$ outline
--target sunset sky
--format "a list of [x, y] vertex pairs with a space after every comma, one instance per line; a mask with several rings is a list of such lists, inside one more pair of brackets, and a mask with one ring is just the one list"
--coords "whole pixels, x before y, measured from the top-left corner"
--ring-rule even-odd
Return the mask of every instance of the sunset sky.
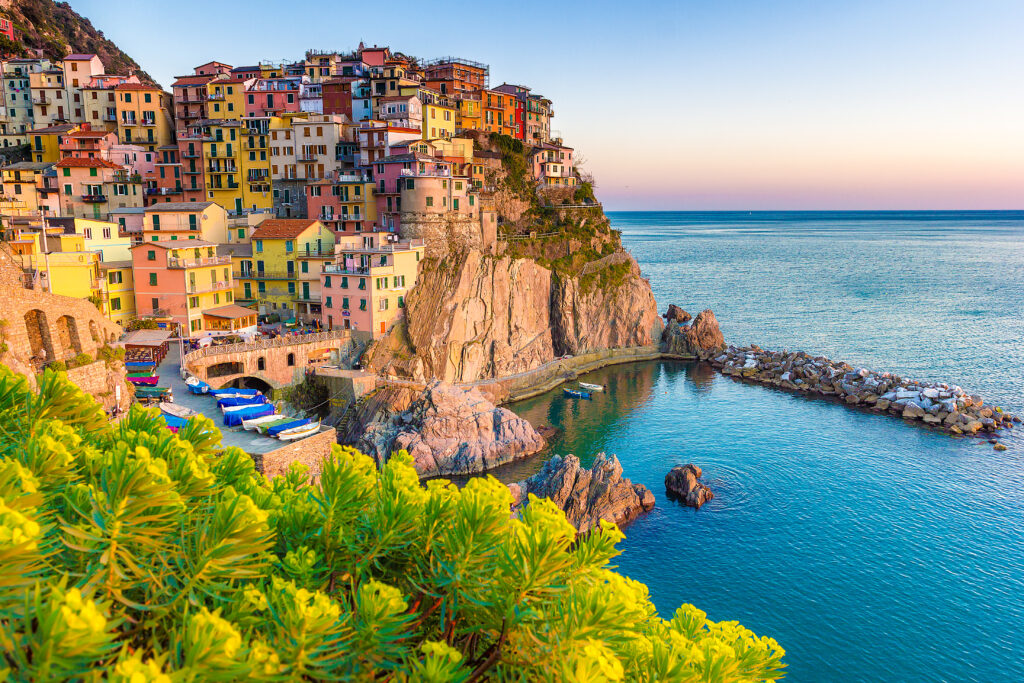
[[584, 157], [607, 209], [1023, 209], [1024, 203], [1024, 4], [1021, 0], [821, 2], [817, 0], [616, 2], [520, 3], [460, 5], [391, 2], [357, 10], [352, 2], [193, 0], [149, 4], [129, 10], [107, 0], [71, 0], [71, 5], [125, 50], [165, 87], [196, 64], [215, 59], [238, 65], [302, 57], [306, 48], [350, 50], [363, 40], [427, 58], [455, 55], [489, 63], [492, 86], [507, 81], [527, 85], [555, 101], [554, 128]]

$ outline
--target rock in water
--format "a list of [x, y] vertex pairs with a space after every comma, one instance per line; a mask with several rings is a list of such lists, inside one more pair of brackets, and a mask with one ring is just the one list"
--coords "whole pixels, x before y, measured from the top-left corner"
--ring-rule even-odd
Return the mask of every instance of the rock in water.
[[698, 509], [705, 503], [714, 498], [713, 492], [704, 484], [698, 480], [702, 475], [702, 469], [692, 463], [682, 466], [676, 466], [666, 475], [665, 482], [667, 492], [672, 496], [676, 497], [687, 505]]
[[699, 313], [689, 325], [683, 325], [674, 320], [670, 319], [662, 335], [662, 350], [667, 353], [679, 355], [707, 358], [725, 348], [724, 338], [713, 312], [708, 309]]
[[537, 474], [524, 481], [509, 485], [516, 509], [525, 504], [529, 494], [550, 499], [565, 511], [567, 518], [581, 534], [595, 527], [601, 519], [622, 525], [654, 507], [654, 497], [651, 491], [642, 485], [622, 478], [622, 468], [616, 456], [598, 453], [590, 470], [581, 467], [579, 459], [575, 455], [553, 456]]
[[365, 426], [356, 446], [382, 463], [395, 451], [406, 449], [413, 458], [415, 467], [421, 477], [478, 473], [538, 452], [546, 446], [544, 438], [525, 420], [506, 408], [497, 407], [482, 396], [477, 389], [464, 389], [444, 383], [435, 383], [401, 410], [388, 415], [380, 415], [377, 421]]
[[692, 317], [688, 312], [674, 304], [670, 304], [667, 311], [664, 315], [667, 321], [674, 321], [683, 324], [690, 321]]

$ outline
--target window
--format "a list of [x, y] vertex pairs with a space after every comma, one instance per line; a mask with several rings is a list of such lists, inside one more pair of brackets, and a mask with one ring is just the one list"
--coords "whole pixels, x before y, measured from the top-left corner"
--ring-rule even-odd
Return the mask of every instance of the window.
[[118, 271], [109, 271], [108, 274], [108, 284], [118, 284], [122, 283], [123, 274]]
[[366, 299], [364, 298], [360, 300], [360, 305], [359, 310], [364, 311], [368, 310], [367, 309], [366, 304]]
[[198, 296], [194, 296], [189, 298], [189, 307], [192, 308], [198, 308], [199, 306], [199, 298]]
[[154, 230], [159, 230], [160, 228], [160, 219], [159, 215], [154, 214], [153, 217], [153, 226]]
[[72, 185], [70, 184], [66, 184], [64, 185], [64, 189], [65, 195], [71, 196], [72, 192]]
[[306, 261], [302, 261], [301, 264], [301, 272], [304, 273], [308, 273], [308, 262]]
[[324, 279], [324, 287], [329, 289], [332, 285], [331, 284], [331, 278], [328, 274]]
[[115, 298], [111, 298], [110, 302], [111, 310], [118, 311], [116, 310], [121, 310], [121, 303], [120, 298], [116, 297]]
[[157, 273], [150, 273], [149, 276], [149, 285], [152, 286], [157, 286], [158, 284], [158, 280], [157, 282], [158, 277]]
[[287, 365], [290, 366], [294, 366], [295, 364], [295, 358], [294, 353], [289, 353], [287, 356]]
[[292, 241], [288, 239], [285, 243], [285, 249], [286, 253], [292, 253], [293, 251], [294, 246]]
[[152, 99], [150, 93], [145, 93], [144, 96], [144, 102], [147, 103], [151, 103]]
[[197, 230], [197, 217], [194, 213], [189, 216], [189, 226], [190, 230]]
[[243, 228], [239, 228], [237, 232], [238, 232], [238, 238], [240, 239], [244, 239], [245, 235], [245, 229]]
[[428, 207], [432, 207], [433, 205], [433, 197], [426, 197], [426, 206]]
[[348, 288], [348, 279], [346, 275], [341, 278], [341, 282], [340, 286], [343, 290]]
[[156, 298], [152, 298], [151, 301], [151, 305], [152, 309], [154, 312], [158, 310], [159, 310], [159, 300]]
[[398, 308], [404, 308], [404, 298], [403, 296], [399, 296], [397, 302]]
[[90, 169], [90, 176], [95, 177], [98, 175], [98, 169], [94, 167]]
[[265, 370], [265, 358], [260, 356], [257, 360], [257, 370], [261, 371]]
[[195, 332], [201, 330], [201, 321], [197, 319], [190, 322], [190, 327], [191, 331]]
[[327, 296], [325, 300], [325, 306], [329, 308], [333, 306], [332, 302], [332, 298], [331, 296]]
[[388, 310], [389, 305], [389, 300], [386, 298], [382, 298], [379, 302], [379, 310], [383, 311]]
[[66, 168], [62, 169], [64, 178], [65, 177], [70, 177], [71, 173], [70, 168]]
[[349, 308], [349, 298], [347, 297], [343, 297], [342, 302], [342, 309], [344, 310], [348, 310]]
[[366, 279], [364, 278], [360, 278], [359, 281], [358, 289], [363, 290], [367, 289], [366, 288]]
[[256, 248], [256, 252], [260, 254], [263, 250], [263, 244], [262, 240], [256, 240], [255, 242]]

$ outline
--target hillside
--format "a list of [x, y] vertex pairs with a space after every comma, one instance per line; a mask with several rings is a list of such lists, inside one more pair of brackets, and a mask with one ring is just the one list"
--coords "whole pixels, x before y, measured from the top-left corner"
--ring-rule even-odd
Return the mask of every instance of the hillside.
[[41, 49], [45, 57], [58, 61], [70, 53], [91, 53], [99, 56], [107, 72], [120, 75], [134, 72], [144, 82], [153, 83], [152, 78], [130, 57], [92, 25], [90, 21], [76, 12], [66, 3], [49, 0], [0, 0], [0, 14], [12, 20], [20, 40], [14, 44], [0, 35], [0, 52], [28, 56], [28, 49]]

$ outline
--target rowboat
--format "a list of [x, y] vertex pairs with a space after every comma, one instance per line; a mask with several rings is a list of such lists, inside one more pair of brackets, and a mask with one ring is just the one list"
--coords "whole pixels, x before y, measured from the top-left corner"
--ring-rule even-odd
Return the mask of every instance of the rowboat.
[[273, 426], [268, 429], [266, 433], [271, 436], [276, 436], [282, 432], [298, 427], [309, 424], [310, 420], [305, 418], [299, 419], [293, 419], [292, 420], [283, 424]]
[[245, 430], [254, 431], [258, 429], [259, 425], [263, 425], [271, 422], [280, 420], [282, 416], [278, 414], [272, 414], [264, 416], [243, 420], [242, 425]]
[[572, 389], [568, 388], [563, 389], [564, 394], [568, 396], [574, 398], [591, 400], [591, 394], [587, 392]]
[[219, 398], [253, 397], [262, 394], [258, 390], [252, 389], [226, 388], [220, 389], [211, 389], [209, 393]]
[[253, 397], [244, 397], [222, 398], [218, 399], [217, 404], [222, 410], [229, 407], [233, 407], [251, 405], [258, 405], [268, 402], [264, 396], [255, 396]]
[[273, 427], [291, 422], [295, 420], [295, 418], [290, 416], [280, 415], [276, 419], [256, 425], [256, 429], [260, 434], [265, 434]]
[[312, 423], [283, 431], [277, 434], [277, 438], [283, 441], [298, 440], [314, 434], [318, 432], [320, 428], [319, 422]]
[[170, 430], [176, 432], [181, 427], [185, 426], [187, 423], [187, 419], [169, 414], [162, 414], [161, 416], [164, 420]]
[[579, 386], [584, 389], [591, 391], [604, 391], [605, 388], [604, 385], [588, 383], [583, 382], [579, 382]]
[[162, 402], [159, 406], [162, 412], [174, 416], [181, 418], [186, 419], [196, 414], [194, 410], [181, 405], [166, 402]]
[[149, 386], [155, 386], [159, 380], [159, 375], [151, 375], [153, 376], [127, 377], [128, 381], [136, 386], [140, 386], [144, 385]]
[[155, 369], [150, 370], [136, 371], [128, 372], [126, 377], [148, 377], [152, 376]]
[[222, 412], [226, 414], [264, 405], [267, 405], [266, 402], [261, 401], [259, 402], [246, 403], [237, 405], [229, 405], [221, 406]]
[[196, 380], [194, 384], [186, 380], [186, 383], [191, 393], [198, 395], [205, 394], [210, 391], [210, 385], [195, 378], [188, 378]]
[[171, 389], [168, 387], [152, 387], [147, 386], [136, 388], [135, 395], [138, 397], [162, 397], [171, 393]]
[[242, 426], [245, 420], [260, 417], [272, 415], [275, 410], [273, 404], [264, 404], [260, 405], [246, 406], [240, 410], [225, 413], [223, 423], [228, 426]]

